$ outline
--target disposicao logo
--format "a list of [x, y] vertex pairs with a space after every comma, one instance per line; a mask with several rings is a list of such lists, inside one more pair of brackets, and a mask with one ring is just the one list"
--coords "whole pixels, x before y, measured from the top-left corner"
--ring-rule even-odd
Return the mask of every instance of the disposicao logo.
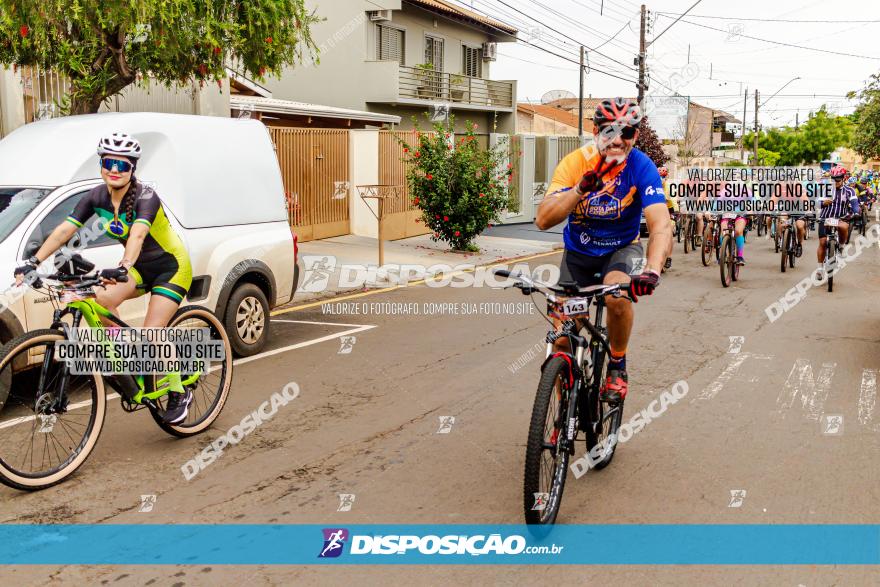
[[343, 553], [344, 545], [349, 536], [349, 530], [340, 528], [322, 529], [324, 537], [323, 548], [319, 554], [319, 558], [333, 558], [338, 557]]

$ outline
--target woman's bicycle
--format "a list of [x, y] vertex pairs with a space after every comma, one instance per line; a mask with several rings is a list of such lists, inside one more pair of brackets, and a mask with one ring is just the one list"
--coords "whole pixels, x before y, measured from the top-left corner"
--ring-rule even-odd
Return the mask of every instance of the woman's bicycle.
[[737, 215], [734, 213], [724, 213], [721, 218], [726, 221], [726, 227], [719, 231], [722, 233], [719, 250], [720, 254], [719, 261], [721, 283], [725, 288], [730, 286], [732, 282], [739, 279], [739, 265], [737, 264], [735, 238], [735, 223]]
[[798, 244], [798, 240], [796, 224], [800, 217], [791, 217], [780, 221], [781, 237], [781, 253], [780, 266], [781, 272], [785, 273], [787, 267], [794, 268], [796, 263]]
[[[578, 288], [575, 283], [560, 283], [556, 287], [536, 283], [527, 276], [496, 269], [496, 275], [511, 278], [524, 295], [539, 293], [546, 297], [550, 314], [562, 320], [562, 328], [549, 331], [546, 338], [547, 352], [533, 406], [525, 456], [524, 485], [524, 511], [526, 524], [549, 525], [554, 523], [559, 511], [570, 459], [574, 454], [579, 432], [583, 432], [588, 455], [592, 455], [590, 468], [602, 469], [612, 462], [623, 411], [623, 401], [613, 404], [598, 399], [610, 351], [607, 330], [603, 325], [605, 296], [629, 297], [625, 284], [597, 285]], [[554, 343], [561, 338], [567, 339], [570, 352], [554, 351]], [[594, 318], [590, 320], [590, 307], [595, 305]], [[585, 328], [586, 336], [580, 335]]]
[[[168, 327], [209, 329], [211, 341], [221, 342], [225, 352], [224, 358], [204, 371], [180, 373], [182, 383], [194, 396], [187, 418], [174, 426], [163, 421], [169, 386], [168, 376], [93, 373], [86, 375], [73, 374], [66, 360], [58, 359], [56, 345], [74, 339], [71, 334], [84, 323], [88, 328], [103, 329], [102, 317], [123, 328], [128, 326], [95, 301], [95, 287], [102, 287], [103, 280], [92, 264], [75, 254], [67, 271], [34, 280], [29, 286], [48, 295], [55, 308], [51, 328], [31, 331], [13, 339], [0, 350], [0, 483], [22, 490], [38, 490], [57, 484], [75, 472], [91, 454], [100, 435], [107, 409], [107, 383], [120, 394], [122, 407], [127, 413], [147, 408], [156, 422], [165, 432], [178, 437], [188, 437], [204, 431], [217, 419], [227, 399], [232, 379], [232, 350], [222, 323], [206, 308], [191, 305], [178, 309]], [[125, 281], [128, 277], [120, 276], [117, 281]]]

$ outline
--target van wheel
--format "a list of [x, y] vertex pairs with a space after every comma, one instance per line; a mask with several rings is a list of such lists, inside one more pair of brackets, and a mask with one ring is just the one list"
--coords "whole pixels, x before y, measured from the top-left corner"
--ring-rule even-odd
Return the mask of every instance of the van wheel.
[[262, 290], [254, 284], [248, 283], [243, 283], [234, 290], [227, 304], [224, 323], [234, 353], [238, 356], [248, 356], [253, 355], [261, 351], [265, 345], [268, 337], [269, 315], [269, 309], [268, 302]]

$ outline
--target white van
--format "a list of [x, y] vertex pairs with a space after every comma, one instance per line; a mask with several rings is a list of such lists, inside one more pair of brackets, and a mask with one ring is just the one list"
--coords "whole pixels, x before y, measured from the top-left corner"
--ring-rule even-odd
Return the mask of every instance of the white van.
[[[29, 289], [22, 296], [19, 288], [5, 289], [13, 280], [13, 269], [27, 259], [91, 188], [101, 183], [96, 147], [100, 137], [116, 132], [130, 133], [141, 142], [143, 151], [136, 173], [138, 179], [153, 186], [163, 202], [164, 210], [188, 249], [192, 262], [193, 282], [185, 302], [210, 307], [225, 324], [235, 353], [244, 356], [258, 353], [267, 342], [270, 309], [290, 301], [297, 285], [297, 242], [288, 223], [283, 184], [272, 140], [264, 124], [254, 120], [148, 113], [107, 113], [61, 118], [24, 125], [0, 141], [0, 290], [6, 303], [0, 315], [0, 344], [24, 332], [50, 326], [53, 309], [47, 297]], [[83, 229], [68, 243], [99, 268], [115, 267], [122, 257], [123, 247], [105, 234], [83, 241]], [[143, 323], [148, 295], [124, 303], [120, 309], [123, 320], [134, 326]], [[92, 226], [94, 218], [83, 224]]]

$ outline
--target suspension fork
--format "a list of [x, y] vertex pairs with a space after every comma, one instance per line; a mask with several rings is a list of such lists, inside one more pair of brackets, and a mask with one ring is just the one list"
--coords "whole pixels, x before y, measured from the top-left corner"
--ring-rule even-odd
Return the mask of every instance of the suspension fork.
[[[61, 330], [64, 334], [66, 340], [71, 340], [70, 331], [79, 327], [82, 317], [80, 310], [68, 308], [54, 310], [52, 328]], [[61, 376], [58, 385], [58, 393], [50, 409], [50, 413], [62, 413], [66, 410], [68, 401], [66, 395], [70, 378], [69, 366], [65, 360], [60, 368]], [[55, 346], [47, 346], [44, 356], [38, 380], [36, 400], [45, 395], [49, 370], [54, 359]], [[60, 319], [68, 314], [72, 314], [72, 326], [69, 326]]]

